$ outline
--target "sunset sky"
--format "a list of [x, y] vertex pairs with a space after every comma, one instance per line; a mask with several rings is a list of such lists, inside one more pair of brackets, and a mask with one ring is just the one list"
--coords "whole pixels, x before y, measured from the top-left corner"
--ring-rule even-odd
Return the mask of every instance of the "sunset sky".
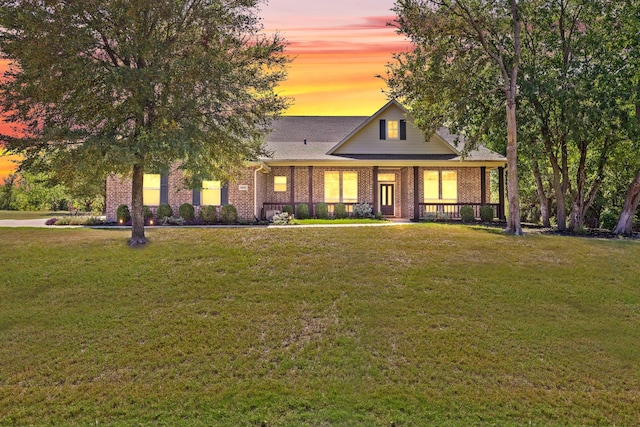
[[[266, 33], [279, 32], [288, 42], [287, 52], [295, 60], [290, 64], [288, 78], [278, 90], [281, 95], [293, 98], [294, 102], [286, 114], [291, 115], [370, 115], [377, 111], [387, 100], [382, 91], [386, 84], [375, 75], [384, 74], [386, 64], [392, 60], [392, 53], [407, 49], [407, 44], [401, 36], [397, 35], [394, 28], [386, 25], [395, 19], [391, 10], [394, 0], [271, 0], [260, 8]], [[7, 157], [0, 157], [0, 181], [15, 167]], [[7, 130], [6, 125], [0, 122], [0, 131]], [[0, 60], [0, 70], [5, 65]]]

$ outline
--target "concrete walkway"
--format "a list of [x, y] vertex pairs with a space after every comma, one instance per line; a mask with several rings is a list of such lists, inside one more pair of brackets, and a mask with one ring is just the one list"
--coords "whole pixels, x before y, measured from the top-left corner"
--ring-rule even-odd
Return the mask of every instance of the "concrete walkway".
[[18, 220], [0, 220], [0, 227], [49, 227], [45, 224], [48, 219], [46, 218], [44, 219]]

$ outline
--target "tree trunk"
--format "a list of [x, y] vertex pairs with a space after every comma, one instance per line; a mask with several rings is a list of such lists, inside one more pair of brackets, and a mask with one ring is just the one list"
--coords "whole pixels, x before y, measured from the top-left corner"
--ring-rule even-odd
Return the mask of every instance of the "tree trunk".
[[549, 216], [550, 208], [550, 199], [546, 195], [543, 184], [539, 168], [538, 162], [535, 158], [533, 161], [533, 171], [536, 184], [537, 192], [540, 204], [540, 208], [542, 220], [543, 227], [550, 227], [550, 220]]
[[515, 94], [508, 92], [506, 105], [507, 127], [507, 146], [506, 150], [507, 158], [507, 185], [509, 214], [507, 220], [507, 226], [504, 232], [516, 235], [523, 235], [520, 220], [520, 211], [518, 181], [517, 156], [517, 132], [516, 113]]
[[131, 215], [132, 219], [131, 238], [129, 242], [129, 247], [137, 247], [144, 246], [147, 242], [144, 229], [143, 204], [143, 188], [144, 166], [141, 164], [136, 164], [133, 168], [132, 191], [132, 204]]
[[633, 221], [634, 215], [640, 203], [640, 171], [638, 171], [628, 190], [624, 205], [618, 222], [616, 226], [613, 230], [613, 233], [618, 234], [631, 235], [632, 233]]

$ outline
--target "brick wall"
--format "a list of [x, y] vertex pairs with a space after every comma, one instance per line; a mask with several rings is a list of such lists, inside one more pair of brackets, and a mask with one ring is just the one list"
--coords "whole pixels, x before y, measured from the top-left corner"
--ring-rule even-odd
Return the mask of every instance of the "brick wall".
[[[255, 219], [254, 204], [254, 178], [255, 168], [245, 168], [235, 179], [234, 181], [229, 183], [228, 186], [229, 204], [234, 205], [237, 210], [239, 219], [244, 220], [251, 220]], [[257, 175], [261, 175], [260, 171]]]
[[294, 167], [294, 174], [295, 184], [294, 193], [295, 191], [294, 198], [296, 203], [301, 202], [308, 202], [309, 198], [309, 167]]
[[131, 177], [123, 177], [116, 175], [111, 175], [107, 177], [106, 188], [106, 201], [105, 208], [106, 216], [108, 221], [116, 221], [116, 212], [119, 205], [124, 204], [130, 207], [132, 195], [131, 186]]
[[[264, 202], [290, 203], [291, 199], [292, 176], [290, 167], [273, 167], [269, 173], [258, 172], [256, 177], [257, 181], [256, 206], [254, 206], [254, 168], [246, 168], [234, 181], [228, 184], [229, 202], [237, 208], [240, 219], [250, 220], [259, 215]], [[374, 198], [373, 175], [373, 167], [351, 168], [313, 167], [313, 192], [312, 199], [314, 204], [324, 202], [324, 171], [358, 171], [358, 202], [372, 203]], [[423, 170], [456, 170], [458, 183], [458, 202], [478, 203], [481, 201], [480, 192], [480, 168], [427, 168], [419, 167], [418, 172], [418, 201], [423, 202], [424, 187]], [[401, 169], [379, 169], [377, 173], [395, 173], [395, 216], [412, 217], [414, 208], [413, 167], [406, 167]], [[121, 204], [131, 205], [131, 181], [129, 177], [109, 176], [107, 180], [107, 191], [106, 214], [108, 220], [115, 221], [117, 207]], [[192, 203], [192, 191], [184, 187], [182, 170], [173, 167], [168, 180], [168, 191], [169, 203], [176, 214], [181, 203]], [[294, 188], [294, 199], [296, 203], [309, 201], [309, 168], [305, 166], [293, 168]], [[274, 192], [274, 176], [287, 176], [287, 192]], [[486, 170], [486, 201], [490, 202], [490, 172]]]
[[[253, 195], [253, 168], [246, 168], [235, 181], [228, 184], [229, 194], [229, 203], [235, 206], [238, 211], [239, 218], [245, 220], [253, 220], [255, 216], [253, 206], [254, 202]], [[106, 216], [108, 221], [115, 221], [117, 208], [121, 203], [131, 207], [131, 177], [112, 175], [107, 178]], [[168, 203], [172, 208], [174, 215], [178, 215], [180, 204], [193, 202], [193, 193], [191, 189], [185, 187], [183, 179], [183, 172], [176, 166], [172, 167], [168, 176]], [[155, 215], [158, 206], [149, 206]], [[246, 186], [247, 190], [241, 190], [241, 185]], [[198, 207], [195, 209], [197, 215]]]

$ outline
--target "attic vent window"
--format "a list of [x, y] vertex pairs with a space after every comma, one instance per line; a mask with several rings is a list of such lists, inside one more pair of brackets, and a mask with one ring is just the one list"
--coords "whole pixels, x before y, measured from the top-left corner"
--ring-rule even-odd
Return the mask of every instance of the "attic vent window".
[[387, 122], [387, 135], [388, 139], [399, 139], [399, 122], [395, 120], [390, 120], [388, 121]]

